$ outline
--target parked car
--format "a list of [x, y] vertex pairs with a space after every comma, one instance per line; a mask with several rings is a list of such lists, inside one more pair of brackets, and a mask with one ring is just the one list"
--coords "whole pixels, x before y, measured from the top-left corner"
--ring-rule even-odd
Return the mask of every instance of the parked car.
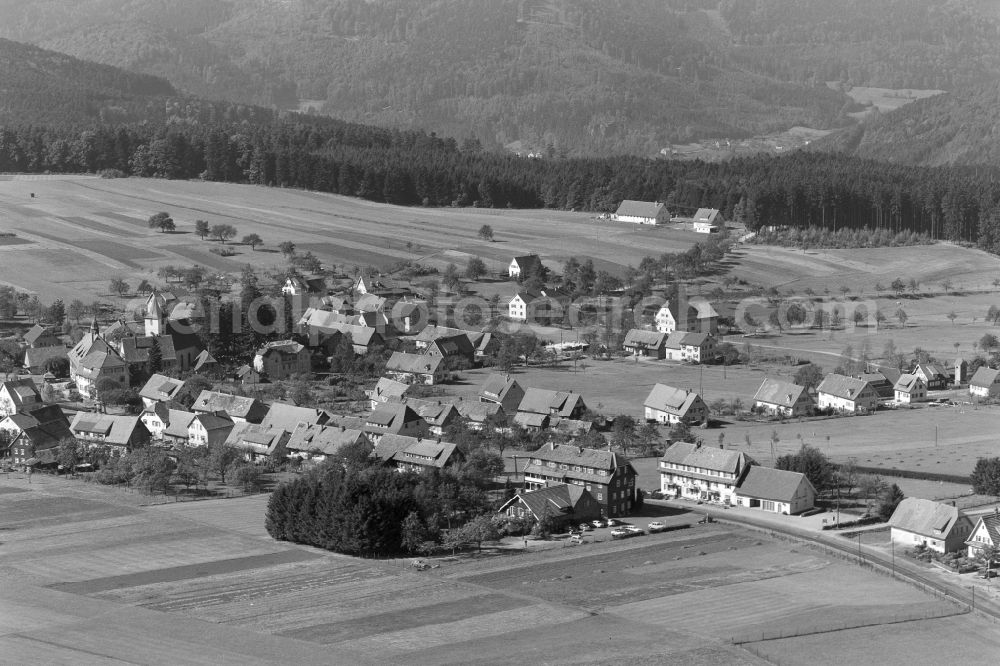
[[667, 527], [666, 524], [660, 521], [649, 522], [647, 530], [651, 533], [660, 532], [666, 530]]
[[626, 525], [613, 529], [611, 532], [612, 539], [622, 539], [640, 536], [645, 534], [645, 531], [640, 528], [630, 525]]
[[639, 535], [645, 535], [646, 531], [641, 528], [637, 526], [631, 525], [626, 525], [622, 528], [630, 532], [634, 535], [638, 536]]
[[610, 527], [614, 527], [623, 525], [622, 521], [613, 518], [609, 518], [608, 520], [607, 518], [607, 526]]
[[591, 524], [596, 528], [603, 528], [609, 525], [608, 521], [601, 519], [596, 519], [598, 520], [593, 520]]
[[594, 527], [589, 523], [584, 522], [579, 525], [580, 532], [581, 531], [593, 531]]

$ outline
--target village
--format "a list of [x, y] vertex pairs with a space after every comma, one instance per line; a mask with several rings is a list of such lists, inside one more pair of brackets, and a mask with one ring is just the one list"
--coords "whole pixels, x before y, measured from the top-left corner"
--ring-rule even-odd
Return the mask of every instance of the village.
[[[1000, 372], [979, 359], [973, 371], [961, 356], [948, 365], [917, 357], [910, 366], [867, 363], [852, 374], [823, 373], [812, 363], [800, 366], [793, 379], [765, 375], [755, 393], [710, 405], [691, 384], [656, 382], [634, 414], [604, 414], [586, 392], [525, 384], [534, 367], [567, 366], [614, 356], [670, 367], [739, 365], [738, 338], [753, 338], [761, 330], [732, 318], [737, 309], [722, 299], [649, 291], [631, 319], [621, 316], [621, 287], [611, 284], [595, 310], [591, 299], [575, 316], [591, 307], [591, 331], [568, 343], [558, 325], [573, 308], [564, 276], [558, 280], [538, 255], [512, 256], [505, 276], [515, 287], [511, 296], [480, 301], [492, 316], [462, 316], [446, 298], [442, 304], [393, 278], [365, 273], [334, 290], [324, 274], [291, 272], [275, 290], [297, 317], [285, 337], [272, 335], [237, 367], [222, 367], [197, 331], [206, 324], [197, 298], [150, 286], [140, 311], [127, 312], [102, 327], [96, 317], [70, 348], [56, 325], [36, 324], [20, 338], [22, 373], [0, 386], [6, 463], [17, 469], [91, 475], [110, 483], [145, 481], [150, 492], [207, 482], [209, 467], [250, 489], [260, 487], [264, 472], [307, 468], [357, 450], [399, 472], [464, 469], [492, 479], [495, 523], [538, 536], [567, 534], [580, 544], [592, 526], [617, 526], [611, 536], [621, 538], [667, 529], [661, 521], [639, 526], [624, 521], [646, 502], [680, 500], [708, 506], [742, 508], [792, 517], [822, 515], [822, 529], [871, 524], [891, 526], [890, 544], [902, 544], [917, 557], [963, 552], [984, 571], [992, 565], [996, 517], [985, 508], [969, 517], [954, 505], [903, 495], [896, 484], [851, 471], [855, 463], [835, 465], [811, 446], [776, 459], [772, 434], [769, 466], [760, 463], [719, 427], [727, 413], [765, 423], [878, 415], [884, 410], [969, 401], [985, 405], [1000, 395]], [[382, 358], [362, 400], [343, 403], [349, 412], [320, 408], [309, 385], [351, 359]], [[681, 224], [715, 238], [732, 236], [716, 210], [701, 209], [691, 218], [670, 216], [664, 204], [625, 201], [613, 221], [643, 225]], [[110, 473], [118, 461], [146, 447], [165, 453], [154, 462], [170, 472]], [[639, 475], [628, 451], [655, 462]], [[471, 371], [482, 383], [456, 392]], [[293, 384], [282, 400], [268, 389]], [[717, 442], [709, 442], [709, 427], [719, 429]], [[131, 407], [121, 395], [135, 392]], [[466, 270], [473, 281], [484, 271]], [[636, 327], [619, 331], [623, 320]]]

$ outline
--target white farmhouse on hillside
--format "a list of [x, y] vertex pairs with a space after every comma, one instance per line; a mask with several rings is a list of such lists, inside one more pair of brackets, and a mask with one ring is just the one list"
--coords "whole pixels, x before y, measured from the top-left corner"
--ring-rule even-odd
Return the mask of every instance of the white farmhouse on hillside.
[[664, 204], [660, 202], [648, 202], [628, 200], [623, 200], [613, 217], [614, 221], [653, 225], [669, 222], [670, 216]]
[[516, 278], [520, 277], [524, 275], [529, 275], [537, 270], [541, 265], [541, 260], [538, 255], [532, 254], [513, 258], [508, 268], [509, 277]]
[[776, 416], [793, 417], [807, 415], [814, 405], [812, 400], [804, 387], [791, 383], [769, 378], [765, 378], [754, 397], [754, 407], [757, 412]]
[[657, 383], [644, 402], [644, 416], [647, 421], [653, 421], [664, 424], [673, 424], [681, 422], [692, 424], [704, 422], [708, 415], [707, 407], [699, 394], [693, 391], [672, 387]]
[[908, 404], [920, 401], [925, 400], [927, 396], [927, 386], [921, 378], [913, 374], [903, 373], [893, 387], [895, 403]]
[[969, 391], [972, 396], [986, 398], [995, 396], [1000, 394], [1000, 370], [990, 368], [986, 366], [980, 366], [973, 375], [969, 384]]

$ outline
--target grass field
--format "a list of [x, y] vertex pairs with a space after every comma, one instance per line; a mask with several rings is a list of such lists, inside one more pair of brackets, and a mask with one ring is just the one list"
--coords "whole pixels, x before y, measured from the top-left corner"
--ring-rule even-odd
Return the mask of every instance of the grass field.
[[[417, 573], [404, 561], [363, 561], [269, 540], [261, 526], [266, 497], [142, 506], [143, 497], [36, 474], [32, 483], [13, 475], [0, 479], [0, 603], [6, 620], [0, 632], [0, 646], [6, 663], [102, 663], [112, 661], [158, 664], [279, 663], [466, 664], [519, 663], [621, 663], [760, 664], [764, 650], [780, 650], [782, 661], [809, 659], [808, 637], [752, 644], [747, 650], [729, 642], [782, 632], [786, 635], [838, 630], [841, 626], [875, 627], [894, 636], [898, 625], [883, 624], [903, 616], [939, 618], [923, 621], [924, 632], [949, 629], [924, 655], [947, 655], [951, 641], [961, 641], [969, 661], [986, 660], [1000, 634], [995, 627], [975, 625], [980, 637], [969, 643], [961, 635], [967, 619], [958, 607], [806, 547], [798, 547], [732, 526], [709, 525], [622, 542], [612, 541], [502, 556], [442, 559], [438, 569]], [[890, 653], [869, 645], [869, 656], [885, 659]], [[37, 522], [18, 518], [33, 509]]]

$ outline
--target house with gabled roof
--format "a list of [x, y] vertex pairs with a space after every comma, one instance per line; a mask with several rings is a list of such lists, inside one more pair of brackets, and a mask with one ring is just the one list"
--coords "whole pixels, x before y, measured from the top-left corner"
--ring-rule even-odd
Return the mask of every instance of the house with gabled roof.
[[175, 429], [172, 422], [164, 432], [164, 440], [192, 447], [211, 447], [224, 443], [235, 426], [234, 421], [223, 411], [213, 413], [205, 412], [195, 413], [187, 424], [186, 439], [181, 441], [179, 429]]
[[514, 278], [530, 275], [538, 271], [542, 264], [540, 257], [535, 254], [514, 256], [508, 268], [508, 273], [509, 277]]
[[252, 462], [272, 457], [277, 458], [283, 457], [287, 454], [286, 445], [290, 437], [291, 433], [283, 428], [243, 422], [234, 424], [226, 439], [225, 444], [241, 451], [245, 459]]
[[388, 304], [387, 298], [383, 296], [371, 293], [366, 293], [356, 300], [353, 307], [356, 313], [377, 312], [384, 312]]
[[40, 392], [31, 377], [22, 379], [8, 380], [0, 383], [0, 417], [34, 410], [43, 404]]
[[144, 407], [148, 409], [154, 406], [159, 402], [172, 402], [179, 395], [185, 383], [184, 380], [166, 376], [161, 374], [153, 374], [147, 381], [144, 386], [140, 389], [139, 394], [143, 401]]
[[926, 400], [927, 396], [927, 388], [922, 379], [914, 374], [906, 373], [901, 375], [893, 387], [894, 391], [894, 401], [901, 404], [909, 404]]
[[941, 553], [954, 552], [963, 550], [966, 540], [974, 535], [973, 521], [954, 505], [913, 497], [906, 497], [898, 504], [889, 521], [891, 540], [895, 543], [910, 548], [921, 546], [933, 551]]
[[428, 427], [428, 431], [431, 435], [439, 437], [443, 436], [445, 430], [461, 419], [459, 412], [453, 403], [440, 400], [430, 399], [405, 398], [400, 401], [415, 411], [426, 423]]
[[281, 380], [298, 375], [309, 375], [311, 371], [311, 354], [305, 346], [293, 340], [270, 341], [256, 351], [252, 365], [255, 370], [273, 381]]
[[719, 225], [721, 221], [719, 217], [720, 213], [719, 209], [705, 208], [699, 208], [696, 212], [692, 219], [692, 228], [697, 233], [718, 233], [719, 229]]
[[506, 413], [512, 414], [517, 411], [525, 395], [525, 391], [511, 375], [504, 373], [493, 373], [488, 376], [479, 393], [478, 397], [480, 403], [492, 403], [501, 405]]
[[764, 378], [754, 397], [754, 408], [758, 413], [789, 418], [808, 415], [815, 406], [811, 397], [804, 387], [792, 383], [770, 378]]
[[667, 336], [663, 346], [665, 359], [670, 360], [697, 363], [710, 360], [715, 356], [716, 340], [712, 335], [704, 332], [689, 332], [677, 330]]
[[372, 443], [368, 436], [360, 429], [337, 425], [299, 424], [292, 432], [285, 446], [288, 452], [289, 457], [321, 461], [330, 456], [337, 456], [345, 447], [360, 443], [371, 447]]
[[608, 517], [618, 517], [628, 515], [632, 509], [635, 496], [635, 481], [637, 474], [629, 459], [623, 455], [612, 451], [585, 448], [571, 444], [557, 444], [553, 442], [535, 451], [523, 455], [517, 454], [515, 465], [520, 466], [519, 460], [526, 459], [522, 470], [526, 490], [533, 490], [559, 484], [569, 484], [581, 487], [588, 491], [600, 505], [602, 513]]
[[149, 444], [151, 435], [138, 416], [128, 415], [114, 415], [84, 412], [77, 412], [69, 428], [77, 440], [91, 447], [106, 446], [123, 453]]
[[587, 410], [587, 407], [582, 397], [577, 393], [534, 388], [527, 388], [518, 407], [518, 413], [525, 413], [572, 419], [580, 419]]
[[949, 378], [942, 368], [936, 364], [932, 363], [917, 363], [911, 373], [922, 379], [926, 385], [928, 390], [942, 390], [948, 388]]
[[655, 326], [657, 331], [668, 334], [679, 331], [708, 333], [715, 336], [718, 332], [719, 315], [711, 303], [703, 298], [677, 299], [664, 302], [654, 317]]
[[444, 469], [459, 463], [465, 458], [455, 444], [432, 439], [425, 439], [409, 436], [387, 434], [383, 436], [375, 446], [371, 455], [385, 464], [394, 467], [401, 472], [419, 472], [429, 469]]
[[23, 365], [24, 370], [31, 374], [42, 374], [45, 370], [45, 366], [51, 359], [62, 358], [66, 357], [68, 349], [62, 345], [57, 346], [35, 347], [30, 347], [25, 350]]
[[313, 294], [314, 295], [325, 295], [327, 291], [326, 278], [321, 275], [312, 275], [306, 276], [292, 275], [287, 277], [284, 284], [281, 289], [283, 294], [292, 296]]
[[902, 375], [902, 373], [882, 372], [875, 372], [861, 373], [854, 375], [857, 378], [868, 382], [876, 394], [880, 402], [888, 403], [895, 400], [895, 394], [894, 387]]
[[446, 380], [448, 373], [445, 367], [444, 358], [439, 356], [431, 356], [423, 354], [412, 354], [404, 352], [394, 352], [385, 365], [385, 375], [404, 383], [420, 383], [428, 385], [440, 384]]
[[521, 289], [508, 301], [508, 316], [511, 320], [518, 321], [527, 321], [532, 315], [532, 305], [535, 301], [546, 297], [546, 292], [541, 290]]
[[456, 360], [461, 359], [465, 361], [470, 365], [474, 362], [476, 350], [466, 333], [463, 332], [452, 336], [446, 336], [439, 337], [430, 342], [424, 353], [431, 356], [438, 356], [443, 358]]
[[967, 556], [971, 558], [978, 558], [983, 556], [984, 552], [993, 552], [996, 560], [996, 553], [1000, 552], [1000, 513], [995, 508], [994, 513], [984, 514], [979, 517], [965, 543], [967, 550]]
[[668, 425], [682, 422], [689, 424], [703, 423], [708, 417], [708, 409], [700, 395], [688, 389], [682, 389], [656, 383], [644, 402], [644, 415], [646, 420]]
[[261, 422], [263, 426], [283, 429], [292, 432], [301, 422], [310, 425], [324, 425], [330, 420], [330, 414], [322, 409], [304, 407], [277, 401], [270, 404], [267, 414]]
[[72, 441], [74, 437], [69, 427], [69, 422], [58, 404], [38, 407], [30, 412], [22, 412], [10, 415], [0, 420], [0, 428], [9, 444], [7, 450], [14, 464], [25, 464], [43, 450], [57, 450], [62, 441]]
[[874, 412], [879, 402], [877, 395], [869, 383], [861, 379], [830, 373], [824, 379], [817, 388], [817, 403], [819, 409], [829, 409], [835, 412], [860, 414]]
[[727, 504], [735, 504], [736, 491], [749, 469], [755, 462], [743, 452], [704, 446], [700, 443], [675, 442], [665, 452], [659, 463], [662, 493], [667, 496]]
[[807, 477], [802, 473], [751, 465], [735, 491], [735, 505], [786, 515], [794, 515], [813, 509], [817, 492]]
[[625, 352], [633, 355], [659, 359], [664, 359], [666, 355], [665, 343], [668, 335], [662, 332], [637, 329], [630, 329], [626, 335], [623, 344]]
[[983, 398], [988, 398], [1000, 395], [1000, 370], [994, 369], [987, 366], [981, 366], [975, 372], [969, 382], [969, 392], [971, 396]]
[[558, 530], [600, 518], [602, 514], [602, 507], [584, 486], [562, 483], [527, 491], [519, 490], [498, 509], [497, 513], [514, 518], [529, 518], [537, 522], [547, 519], [553, 521]]
[[470, 430], [477, 431], [482, 430], [488, 422], [496, 424], [498, 428], [506, 430], [506, 413], [501, 404], [492, 402], [479, 402], [468, 400], [460, 400], [455, 406], [461, 418], [465, 421], [466, 425]]
[[393, 401], [401, 401], [414, 385], [401, 382], [385, 377], [381, 377], [372, 389], [367, 389], [365, 392], [370, 401], [370, 409], [375, 409], [378, 404]]
[[61, 339], [54, 328], [36, 324], [24, 334], [23, 339], [29, 348], [51, 347], [64, 347], [63, 343]]
[[616, 221], [650, 225], [662, 224], [670, 221], [670, 213], [662, 202], [650, 202], [630, 200], [623, 200], [611, 218]]
[[242, 396], [207, 390], [203, 390], [195, 400], [191, 407], [192, 411], [198, 413], [203, 412], [207, 413], [224, 412], [235, 422], [244, 421], [259, 423], [266, 417], [269, 408], [257, 398]]
[[377, 406], [368, 416], [364, 417], [364, 431], [376, 445], [379, 441], [384, 434], [403, 435], [418, 437], [426, 436], [429, 431], [427, 423], [417, 412], [406, 404], [396, 403], [385, 403]]

